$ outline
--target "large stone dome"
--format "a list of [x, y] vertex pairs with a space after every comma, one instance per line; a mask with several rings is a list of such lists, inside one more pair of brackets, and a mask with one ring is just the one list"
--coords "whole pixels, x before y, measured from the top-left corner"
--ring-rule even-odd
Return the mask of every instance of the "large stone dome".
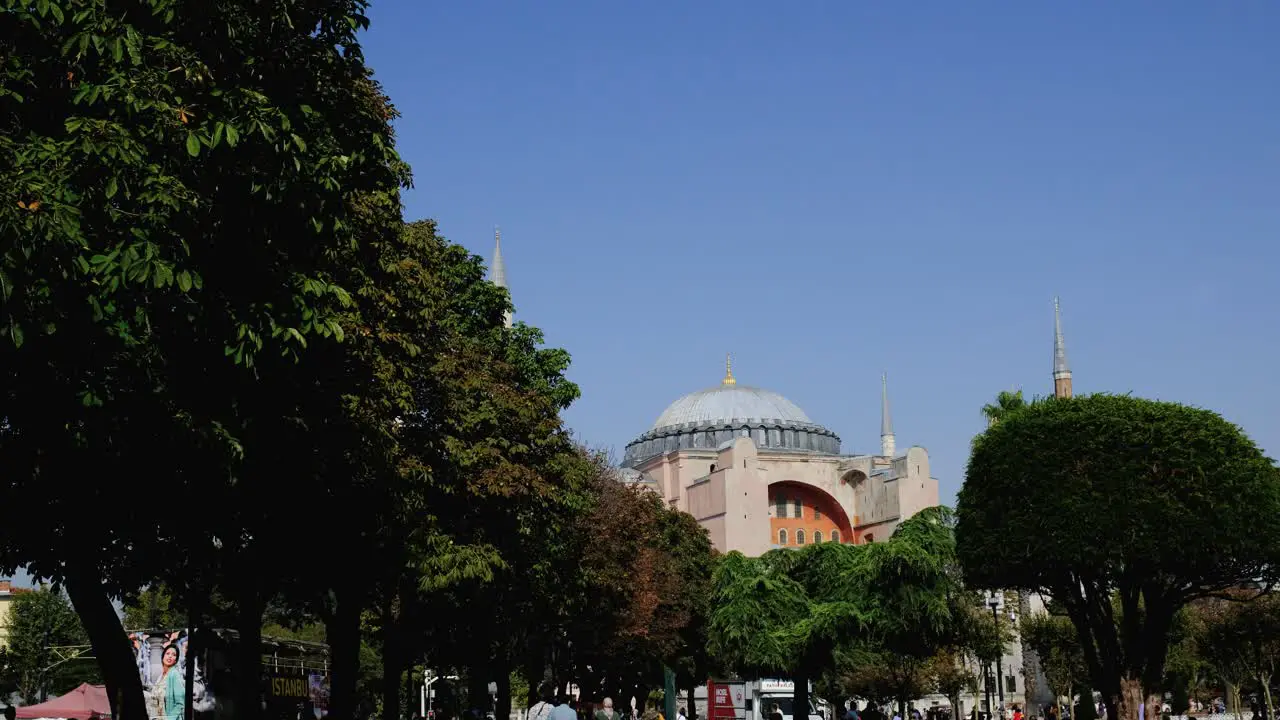
[[668, 406], [653, 425], [652, 429], [689, 423], [722, 423], [728, 421], [753, 418], [778, 420], [810, 424], [811, 420], [801, 408], [780, 394], [769, 390], [736, 384], [719, 386], [684, 395]]
[[835, 455], [840, 453], [840, 439], [834, 432], [813, 422], [802, 409], [779, 393], [756, 387], [737, 385], [730, 369], [721, 385], [684, 395], [668, 406], [649, 430], [627, 445], [623, 464], [631, 468], [659, 454], [686, 449], [715, 449], [736, 437], [750, 437], [759, 449]]

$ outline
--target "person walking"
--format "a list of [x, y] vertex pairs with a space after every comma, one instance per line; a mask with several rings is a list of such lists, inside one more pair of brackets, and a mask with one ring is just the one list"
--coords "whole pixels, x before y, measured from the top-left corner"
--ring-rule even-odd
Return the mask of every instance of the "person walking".
[[569, 698], [565, 693], [559, 693], [557, 703], [550, 713], [549, 720], [578, 720], [578, 715]]

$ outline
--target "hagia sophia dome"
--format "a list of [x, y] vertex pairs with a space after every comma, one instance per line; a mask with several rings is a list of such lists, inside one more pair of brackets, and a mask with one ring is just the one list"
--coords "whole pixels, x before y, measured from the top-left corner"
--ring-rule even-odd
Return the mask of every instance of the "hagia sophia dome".
[[623, 465], [632, 467], [655, 455], [682, 449], [716, 449], [736, 436], [751, 437], [758, 448], [830, 455], [840, 454], [840, 439], [834, 432], [816, 423], [797, 405], [779, 393], [766, 389], [736, 384], [731, 365], [727, 364], [725, 377], [720, 385], [684, 395], [673, 402], [662, 412], [650, 429], [627, 445]]

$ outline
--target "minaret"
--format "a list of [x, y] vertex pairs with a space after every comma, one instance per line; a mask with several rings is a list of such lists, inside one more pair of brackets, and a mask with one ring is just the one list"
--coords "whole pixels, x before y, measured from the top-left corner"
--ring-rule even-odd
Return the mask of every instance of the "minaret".
[[726, 375], [722, 381], [722, 385], [727, 386], [731, 386], [736, 385], [736, 380], [733, 375], [732, 370], [731, 354], [726, 354]]
[[882, 372], [882, 398], [881, 445], [882, 455], [890, 458], [894, 457], [896, 446], [895, 437], [892, 424], [889, 401], [887, 393], [887, 375]]
[[1058, 398], [1070, 398], [1072, 394], [1072, 374], [1069, 368], [1065, 347], [1065, 342], [1062, 327], [1059, 300], [1055, 296], [1054, 301], [1054, 315], [1055, 325], [1053, 374], [1054, 386], [1054, 396]]
[[[497, 286], [509, 290], [507, 283], [505, 265], [502, 257], [501, 248], [501, 233], [499, 228], [495, 226], [495, 247], [491, 263], [490, 278], [492, 283]], [[512, 311], [507, 311], [504, 315], [504, 326], [508, 328], [512, 327]]]

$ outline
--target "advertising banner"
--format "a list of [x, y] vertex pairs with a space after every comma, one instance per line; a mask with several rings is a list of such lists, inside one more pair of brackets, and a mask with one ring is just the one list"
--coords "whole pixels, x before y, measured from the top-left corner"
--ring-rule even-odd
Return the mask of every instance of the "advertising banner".
[[[186, 673], [188, 633], [184, 630], [166, 634], [130, 633], [130, 639], [134, 649], [136, 662], [145, 692], [149, 719], [154, 720], [184, 720], [186, 700]], [[197, 713], [213, 712], [215, 706], [212, 692], [209, 687], [199, 660], [193, 657], [194, 669], [193, 710]]]
[[302, 719], [313, 717], [317, 720], [328, 716], [329, 696], [329, 675], [322, 673], [305, 671], [301, 668], [295, 667], [268, 671], [264, 676], [264, 696], [269, 712], [269, 716]]
[[731, 682], [709, 681], [708, 686], [709, 708], [709, 720], [744, 720], [746, 711], [746, 696], [745, 683], [739, 682]]
[[329, 684], [329, 675], [313, 674], [309, 676], [309, 686], [310, 700], [314, 717], [318, 720], [328, 715], [330, 689]]

